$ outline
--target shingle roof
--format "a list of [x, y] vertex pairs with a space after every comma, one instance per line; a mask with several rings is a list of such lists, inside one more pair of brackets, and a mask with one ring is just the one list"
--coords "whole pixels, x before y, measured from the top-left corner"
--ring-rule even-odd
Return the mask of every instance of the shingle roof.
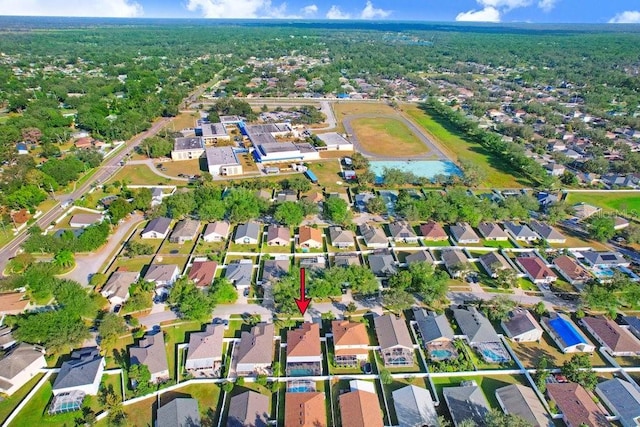
[[207, 286], [211, 284], [215, 276], [216, 271], [218, 264], [214, 261], [194, 261], [192, 266], [188, 274], [188, 278], [194, 282], [199, 286]]
[[104, 362], [104, 358], [99, 353], [96, 346], [91, 348], [86, 348], [74, 351], [71, 355], [71, 360], [65, 361], [62, 365], [60, 370], [53, 385], [53, 391], [73, 387], [78, 387], [86, 385], [93, 384]]
[[288, 227], [279, 226], [273, 225], [269, 225], [267, 233], [267, 241], [269, 242], [276, 239], [289, 241], [291, 237], [290, 236], [290, 231]]
[[383, 427], [380, 405], [376, 394], [360, 390], [357, 390], [339, 395], [339, 400], [341, 417], [343, 426], [356, 427]]
[[454, 336], [454, 332], [445, 315], [443, 314], [437, 314], [433, 312], [428, 312], [421, 308], [414, 308], [413, 311], [415, 320], [417, 324], [424, 342], [428, 343], [434, 340], [442, 338], [453, 340]]
[[538, 238], [539, 236], [525, 224], [517, 224], [507, 220], [504, 224], [505, 228], [511, 232], [514, 236], [524, 238]]
[[514, 337], [533, 330], [542, 330], [541, 327], [528, 310], [518, 309], [509, 313], [509, 317], [503, 321], [503, 327], [506, 331], [509, 337]]
[[325, 407], [325, 397], [324, 393], [318, 392], [309, 392], [297, 393], [287, 392], [285, 395], [285, 414], [284, 427], [327, 427]]
[[507, 234], [498, 224], [494, 223], [487, 222], [483, 222], [478, 225], [479, 232], [486, 238], [489, 239], [498, 239], [502, 238], [503, 239], [508, 238]]
[[606, 419], [604, 415], [588, 393], [583, 387], [575, 383], [549, 383], [547, 386], [547, 392], [552, 400], [556, 402], [557, 406], [569, 423], [573, 426], [579, 426], [583, 423], [591, 427], [607, 426], [611, 425]]
[[533, 219], [530, 223], [531, 228], [538, 234], [543, 238], [547, 240], [562, 240], [567, 238], [563, 235], [558, 231], [554, 228], [547, 224]]
[[[505, 269], [512, 269], [512, 268], [503, 255], [495, 251], [493, 251], [478, 257], [485, 265], [490, 267], [492, 273], [496, 273], [495, 269], [496, 270]], [[500, 267], [493, 267], [497, 265]]]
[[297, 329], [287, 331], [287, 357], [321, 356], [322, 354], [320, 339], [320, 325], [316, 323], [311, 323], [305, 322]]
[[243, 224], [239, 224], [236, 230], [235, 236], [235, 240], [247, 237], [254, 239], [258, 239], [260, 230], [260, 224], [255, 222], [250, 222]]
[[185, 219], [178, 222], [175, 227], [171, 235], [170, 239], [183, 238], [193, 238], [198, 230], [200, 223], [199, 221], [190, 219]]
[[443, 227], [438, 223], [434, 221], [430, 221], [420, 226], [420, 234], [427, 240], [447, 240], [448, 236]]
[[619, 378], [614, 378], [597, 384], [596, 389], [597, 393], [606, 398], [608, 406], [612, 406], [611, 410], [620, 417], [620, 421], [624, 422], [624, 425], [634, 426], [637, 425], [637, 420], [640, 415], [640, 392], [630, 383]]
[[27, 367], [44, 355], [44, 350], [31, 344], [23, 343], [14, 348], [0, 360], [0, 378], [11, 380], [23, 371]]
[[231, 398], [228, 413], [227, 427], [267, 427], [269, 419], [269, 397], [253, 391], [247, 391]]
[[530, 257], [517, 257], [516, 260], [534, 280], [540, 280], [545, 279], [549, 277], [557, 277], [555, 273], [548, 267], [546, 265], [541, 259], [536, 256], [532, 256]]
[[396, 317], [395, 315], [388, 314], [374, 318], [375, 332], [382, 350], [396, 346], [400, 346], [413, 349], [413, 344], [406, 324], [404, 319]]
[[152, 282], [167, 282], [171, 280], [174, 276], [178, 270], [177, 265], [171, 264], [152, 264], [149, 268], [145, 275], [144, 280]]
[[538, 427], [542, 427], [553, 426], [553, 423], [534, 391], [529, 387], [518, 384], [514, 384], [497, 389], [495, 392], [499, 402], [505, 413], [518, 416], [528, 422], [532, 425]]
[[455, 319], [464, 335], [468, 338], [469, 342], [475, 343], [486, 342], [500, 342], [499, 338], [489, 320], [485, 317], [474, 307], [470, 307], [467, 309], [454, 309], [453, 312]]
[[395, 260], [391, 254], [371, 254], [368, 258], [369, 267], [372, 272], [377, 275], [390, 275], [394, 274], [397, 270], [395, 266]]
[[159, 217], [151, 220], [143, 230], [141, 234], [145, 234], [149, 232], [154, 231], [158, 233], [163, 234], [167, 232], [170, 226], [171, 222], [170, 218], [163, 217]]
[[627, 331], [621, 327], [614, 321], [601, 316], [595, 317], [586, 317], [580, 320], [592, 330], [596, 337], [606, 344], [613, 352], [625, 352], [640, 353], [640, 342], [636, 339]]
[[94, 214], [88, 213], [86, 214], [77, 214], [72, 216], [69, 222], [70, 223], [89, 225], [97, 223], [102, 221], [103, 217], [101, 214]]
[[262, 281], [271, 281], [278, 280], [289, 272], [290, 266], [290, 261], [287, 259], [283, 259], [281, 260], [265, 260], [264, 263], [262, 275]]
[[587, 280], [591, 278], [591, 276], [589, 272], [581, 266], [572, 258], [566, 255], [562, 255], [554, 259], [554, 263], [558, 269], [571, 279], [574, 280]]
[[479, 237], [468, 223], [461, 223], [461, 222], [454, 225], [450, 226], [451, 233], [456, 241], [479, 240]]
[[329, 232], [332, 244], [339, 243], [348, 243], [355, 246], [354, 240], [354, 236], [352, 231], [343, 229], [341, 227], [333, 226], [329, 228]]
[[168, 365], [164, 342], [164, 337], [161, 331], [154, 334], [147, 334], [137, 345], [130, 348], [129, 353], [131, 364], [142, 364], [147, 365], [151, 374], [156, 374], [168, 370]]
[[208, 224], [205, 229], [203, 235], [205, 237], [214, 234], [220, 235], [221, 237], [225, 238], [228, 236], [230, 229], [230, 224], [225, 221], [216, 221], [216, 222]]
[[139, 276], [139, 272], [115, 271], [110, 277], [106, 284], [102, 288], [101, 292], [105, 294], [109, 294], [109, 297], [116, 296], [125, 299], [131, 285], [136, 282]]
[[199, 427], [201, 423], [197, 400], [192, 398], [177, 398], [157, 409], [157, 427]]
[[457, 249], [448, 249], [442, 251], [441, 256], [442, 260], [447, 268], [450, 268], [467, 263], [468, 259], [461, 250]]
[[224, 332], [224, 325], [216, 325], [208, 324], [204, 332], [191, 333], [190, 336], [186, 360], [209, 359], [222, 360], [222, 356]]
[[419, 262], [423, 262], [434, 263], [434, 259], [433, 257], [428, 251], [424, 250], [420, 250], [405, 257], [405, 261], [409, 264]]
[[433, 426], [438, 425], [438, 415], [435, 408], [434, 403], [428, 390], [414, 385], [410, 385], [393, 391], [392, 395], [399, 426], [402, 427], [412, 427]]
[[9, 314], [20, 313], [26, 309], [29, 305], [31, 301], [27, 298], [24, 298], [25, 294], [24, 292], [12, 292], [8, 293], [0, 294], [0, 314]]
[[396, 239], [409, 238], [415, 238], [416, 235], [411, 226], [408, 222], [404, 221], [396, 221], [389, 224], [389, 230], [392, 237]]
[[448, 408], [455, 425], [465, 420], [471, 419], [478, 425], [484, 425], [484, 421], [489, 411], [489, 404], [481, 389], [476, 385], [465, 385], [456, 387], [447, 387], [443, 388], [443, 394]]
[[[236, 286], [250, 286], [253, 275], [253, 263], [249, 260], [239, 260], [227, 265], [225, 273], [225, 277], [232, 282]], [[242, 261], [249, 261], [247, 262], [240, 262]]]
[[238, 363], [243, 363], [270, 364], [273, 360], [273, 352], [274, 324], [260, 323], [253, 327], [250, 332], [242, 332], [241, 337], [236, 349], [238, 359]]
[[379, 228], [368, 224], [361, 224], [358, 228], [366, 243], [369, 244], [387, 244], [388, 240], [386, 236], [383, 231]]

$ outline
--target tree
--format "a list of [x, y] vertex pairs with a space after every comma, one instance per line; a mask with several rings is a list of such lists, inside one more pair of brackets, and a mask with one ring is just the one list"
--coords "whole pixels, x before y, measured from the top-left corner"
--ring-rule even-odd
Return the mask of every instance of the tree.
[[635, 244], [640, 243], [640, 226], [639, 226], [635, 224], [631, 224], [624, 230], [623, 235], [627, 242], [631, 244]]
[[491, 267], [493, 271], [495, 271], [496, 276], [494, 280], [497, 286], [504, 289], [509, 289], [514, 288], [518, 286], [518, 278], [516, 273], [513, 269], [509, 268], [502, 268], [501, 263], [495, 263], [498, 265], [492, 265]]
[[301, 192], [307, 192], [311, 190], [311, 185], [307, 179], [300, 177], [296, 177], [291, 179], [287, 179], [284, 183], [285, 187], [291, 190]]
[[287, 315], [293, 315], [299, 312], [296, 304], [293, 298], [300, 298], [300, 293], [299, 270], [295, 269], [293, 271], [281, 278], [278, 282], [273, 285], [273, 295], [276, 312]]
[[579, 181], [575, 174], [567, 170], [566, 169], [560, 177], [560, 182], [565, 185], [571, 187], [578, 185]]
[[107, 274], [101, 273], [94, 273], [91, 277], [89, 284], [94, 288], [97, 288], [103, 286], [106, 282], [108, 278]]
[[411, 294], [404, 290], [400, 288], [393, 288], [385, 293], [383, 296], [383, 303], [385, 307], [394, 312], [400, 312], [407, 309], [416, 303], [414, 298]]
[[109, 349], [113, 347], [119, 336], [127, 331], [127, 327], [124, 319], [120, 316], [114, 313], [107, 313], [102, 319], [98, 327], [98, 332], [101, 338], [100, 344], [103, 349]]
[[432, 264], [425, 262], [418, 262], [409, 265], [409, 271], [412, 276], [412, 283], [411, 287], [414, 292], [419, 293], [423, 300], [427, 303], [431, 303], [445, 298], [448, 288], [449, 276], [443, 271], [436, 271]]
[[298, 203], [289, 201], [285, 201], [277, 206], [274, 214], [274, 218], [280, 223], [286, 225], [290, 227], [294, 227], [299, 226], [304, 218], [304, 212], [302, 207]]
[[486, 180], [487, 175], [485, 171], [476, 163], [468, 160], [463, 159], [459, 159], [460, 168], [463, 174], [463, 185], [470, 187], [476, 187]]
[[131, 205], [132, 209], [144, 211], [150, 208], [153, 196], [150, 188], [141, 188], [137, 190], [132, 194], [133, 201], [132, 199]]
[[140, 150], [144, 153], [150, 158], [169, 157], [173, 148], [173, 143], [170, 141], [160, 137], [152, 137], [144, 140], [140, 145]]
[[588, 227], [590, 237], [596, 240], [604, 242], [611, 238], [615, 235], [615, 222], [613, 218], [604, 216], [597, 216], [590, 220]]
[[382, 384], [387, 385], [391, 384], [393, 382], [393, 378], [391, 375], [390, 371], [387, 369], [382, 369], [379, 374], [380, 380]]
[[412, 287], [413, 275], [407, 270], [400, 270], [390, 277], [388, 282], [390, 287], [394, 289], [397, 288], [405, 290]]
[[564, 362], [561, 368], [561, 373], [570, 381], [580, 384], [588, 390], [593, 390], [597, 383], [597, 376], [591, 367], [591, 363], [587, 354], [582, 353], [573, 355], [570, 360]]
[[350, 301], [348, 305], [346, 306], [345, 311], [346, 313], [351, 314], [355, 313], [357, 310], [357, 306], [354, 301]]
[[112, 202], [109, 206], [108, 210], [110, 218], [111, 224], [117, 224], [121, 220], [125, 218], [128, 214], [132, 212], [133, 208], [131, 204], [123, 197], [119, 197]]
[[483, 300], [481, 307], [486, 315], [490, 320], [499, 321], [503, 320], [507, 318], [508, 314], [512, 309], [516, 307], [517, 303], [508, 297], [509, 296], [500, 295], [495, 297], [490, 300]]
[[224, 202], [220, 200], [210, 199], [200, 204], [197, 209], [197, 214], [199, 218], [203, 221], [218, 221], [223, 219], [225, 215], [226, 211], [226, 207]]
[[581, 295], [583, 304], [595, 311], [600, 311], [613, 312], [617, 311], [619, 304], [617, 295], [610, 289], [596, 282], [594, 282], [587, 285]]
[[191, 282], [187, 278], [183, 277], [175, 283], [169, 298], [170, 302], [177, 305], [180, 312], [185, 318], [202, 322], [210, 319], [212, 310], [214, 306], [214, 299], [206, 295]]
[[549, 363], [548, 357], [545, 355], [543, 355], [538, 362], [536, 367], [536, 371], [533, 376], [533, 379], [539, 391], [544, 394], [546, 391], [546, 382], [547, 378], [551, 375], [551, 371], [548, 369]]
[[354, 168], [355, 169], [360, 170], [364, 170], [369, 169], [369, 161], [365, 156], [358, 152], [354, 152], [351, 156], [352, 164]]
[[66, 269], [71, 267], [75, 264], [74, 253], [69, 250], [63, 250], [56, 254], [53, 260], [53, 264], [57, 266], [62, 269]]
[[324, 213], [326, 218], [331, 221], [338, 224], [344, 225], [349, 223], [351, 219], [351, 212], [348, 205], [346, 201], [339, 197], [329, 197], [324, 203]]
[[43, 312], [32, 314], [18, 320], [18, 327], [15, 333], [16, 338], [22, 341], [42, 345], [51, 353], [62, 351], [65, 349], [78, 347], [84, 340], [90, 337], [88, 328], [80, 321], [79, 317], [68, 310], [63, 308], [62, 310]]
[[376, 214], [380, 214], [386, 211], [387, 209], [386, 205], [384, 201], [380, 196], [376, 196], [369, 200], [366, 205], [366, 209], [371, 213]]
[[543, 301], [539, 301], [534, 307], [534, 311], [538, 316], [542, 316], [547, 313], [547, 309]]
[[237, 299], [238, 295], [236, 289], [231, 282], [227, 279], [222, 277], [217, 277], [214, 281], [209, 291], [212, 301], [216, 304], [230, 304], [234, 303]]
[[529, 427], [532, 425], [522, 418], [516, 415], [512, 414], [506, 414], [501, 411], [493, 409], [486, 415], [485, 422], [487, 427]]
[[132, 240], [125, 245], [126, 256], [131, 257], [145, 255], [150, 255], [155, 253], [155, 248], [150, 244]]
[[128, 370], [128, 377], [136, 389], [141, 386], [147, 386], [151, 379], [151, 374], [147, 365], [143, 364], [136, 363], [131, 365]]

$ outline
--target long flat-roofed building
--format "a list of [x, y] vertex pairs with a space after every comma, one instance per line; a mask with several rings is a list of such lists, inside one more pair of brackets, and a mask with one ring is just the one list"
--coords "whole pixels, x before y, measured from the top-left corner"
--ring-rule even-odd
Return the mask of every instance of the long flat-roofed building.
[[212, 176], [226, 176], [241, 175], [243, 172], [243, 168], [235, 152], [232, 147], [210, 147], [206, 149], [207, 167]]
[[204, 148], [204, 144], [202, 139], [198, 137], [190, 137], [186, 138], [176, 138], [174, 142], [174, 147], [171, 153], [172, 160], [176, 161], [197, 159], [203, 156], [205, 151]]
[[230, 137], [226, 130], [226, 126], [221, 123], [207, 123], [201, 125], [201, 136], [204, 142], [208, 144], [216, 143], [220, 141], [229, 141]]

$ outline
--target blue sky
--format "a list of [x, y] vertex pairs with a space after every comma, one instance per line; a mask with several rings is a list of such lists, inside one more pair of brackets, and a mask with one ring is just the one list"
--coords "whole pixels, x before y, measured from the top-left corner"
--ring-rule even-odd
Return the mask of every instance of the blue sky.
[[453, 21], [517, 22], [550, 23], [562, 22], [575, 23], [640, 23], [640, 0], [419, 0], [195, 0], [0, 0], [0, 15], [28, 15], [138, 17], [211, 18], [266, 18], [347, 19]]

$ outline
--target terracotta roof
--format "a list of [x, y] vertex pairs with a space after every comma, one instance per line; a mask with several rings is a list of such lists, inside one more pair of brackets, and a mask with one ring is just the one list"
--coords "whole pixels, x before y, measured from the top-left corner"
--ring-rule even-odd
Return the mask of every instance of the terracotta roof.
[[538, 279], [544, 279], [548, 277], [557, 277], [553, 271], [547, 267], [545, 263], [541, 259], [537, 257], [517, 257], [517, 260], [524, 269], [528, 272], [530, 276], [537, 280]]
[[547, 386], [547, 392], [552, 400], [556, 402], [558, 408], [562, 413], [566, 420], [573, 426], [579, 426], [583, 423], [591, 427], [607, 426], [611, 425], [606, 419], [604, 415], [586, 390], [578, 384], [574, 383], [549, 383]]
[[325, 407], [325, 398], [324, 393], [318, 392], [309, 392], [295, 393], [287, 392], [285, 395], [285, 414], [284, 427], [327, 427]]
[[313, 241], [322, 244], [322, 231], [319, 229], [306, 226], [302, 226], [299, 230], [299, 244], [303, 244], [309, 241]]
[[375, 394], [360, 390], [339, 395], [340, 410], [343, 426], [356, 427], [383, 427], [380, 407], [377, 395]]
[[443, 227], [438, 223], [434, 221], [430, 221], [425, 224], [423, 224], [419, 227], [420, 233], [426, 240], [447, 240], [448, 236]]
[[595, 317], [585, 317], [581, 321], [590, 328], [596, 336], [610, 348], [614, 352], [629, 352], [640, 353], [640, 344], [629, 332], [625, 330], [615, 322], [602, 316]]
[[25, 293], [16, 292], [10, 293], [0, 294], [0, 314], [18, 314], [23, 312], [29, 305], [30, 301], [27, 299], [23, 299]]
[[195, 261], [190, 271], [189, 270], [188, 278], [194, 282], [199, 286], [207, 286], [211, 284], [215, 276], [217, 265], [216, 261]]
[[316, 323], [303, 323], [300, 328], [293, 330], [287, 331], [287, 357], [319, 356], [322, 354], [320, 340], [320, 326]]
[[562, 256], [555, 258], [553, 262], [564, 274], [573, 280], [587, 280], [591, 278], [591, 276], [587, 270], [582, 267], [572, 258], [563, 254]]
[[27, 222], [28, 221], [30, 217], [29, 212], [25, 209], [21, 209], [21, 210], [14, 212], [11, 213], [11, 217], [14, 222], [18, 224], [22, 224]]
[[[344, 320], [333, 320], [332, 325], [333, 340], [335, 346], [369, 346], [369, 341], [366, 327], [364, 323], [355, 322], [351, 322]], [[336, 350], [336, 354], [345, 351], [349, 354], [357, 354], [357, 349], [350, 348], [352, 349]]]

